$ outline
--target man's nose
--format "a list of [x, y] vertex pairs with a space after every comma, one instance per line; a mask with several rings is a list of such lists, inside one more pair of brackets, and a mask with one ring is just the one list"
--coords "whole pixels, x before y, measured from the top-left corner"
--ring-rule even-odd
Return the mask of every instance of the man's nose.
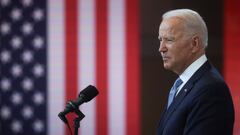
[[164, 42], [162, 41], [161, 40], [159, 47], [159, 52], [162, 52], [166, 51], [166, 47]]

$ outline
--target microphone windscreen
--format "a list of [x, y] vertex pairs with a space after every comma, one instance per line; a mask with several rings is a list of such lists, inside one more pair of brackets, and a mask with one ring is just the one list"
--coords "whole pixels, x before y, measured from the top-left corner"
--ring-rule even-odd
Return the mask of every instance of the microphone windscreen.
[[79, 96], [82, 95], [84, 95], [84, 101], [87, 102], [91, 100], [96, 96], [97, 96], [99, 92], [98, 92], [97, 88], [91, 85], [89, 85], [89, 86], [85, 88], [85, 89], [80, 92]]

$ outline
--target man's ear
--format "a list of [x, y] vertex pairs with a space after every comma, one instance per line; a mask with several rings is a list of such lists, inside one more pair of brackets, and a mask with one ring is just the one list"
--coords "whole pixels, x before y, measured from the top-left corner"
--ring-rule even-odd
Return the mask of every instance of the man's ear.
[[198, 52], [201, 47], [200, 41], [200, 37], [196, 35], [193, 36], [191, 42], [192, 40], [191, 45], [192, 49], [192, 53], [194, 53]]

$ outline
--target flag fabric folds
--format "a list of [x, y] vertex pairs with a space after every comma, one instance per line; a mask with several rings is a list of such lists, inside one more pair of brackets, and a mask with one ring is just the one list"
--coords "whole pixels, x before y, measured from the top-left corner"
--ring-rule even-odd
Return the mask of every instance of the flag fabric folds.
[[[0, 4], [1, 8], [1, 25], [0, 33], [1, 39], [1, 49], [0, 53], [1, 57], [1, 76], [0, 80], [1, 92], [0, 112], [1, 124], [0, 134], [12, 134], [67, 135], [69, 132], [62, 121], [56, 115], [64, 109], [65, 105], [68, 100], [75, 99], [80, 91], [89, 85], [95, 85], [99, 91], [99, 95], [93, 100], [88, 103], [81, 106], [80, 109], [86, 116], [81, 122], [81, 126], [79, 132], [80, 135], [136, 135], [140, 134], [140, 122], [139, 97], [140, 93], [139, 84], [139, 29], [138, 0], [50, 0], [46, 1], [20, 0], [13, 1], [7, 0], [2, 0]], [[75, 116], [70, 114], [67, 118], [71, 121]]]

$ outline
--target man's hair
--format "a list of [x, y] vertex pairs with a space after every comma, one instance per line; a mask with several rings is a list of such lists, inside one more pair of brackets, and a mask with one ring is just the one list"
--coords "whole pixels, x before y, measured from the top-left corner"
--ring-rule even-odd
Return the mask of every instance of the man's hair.
[[195, 11], [188, 9], [177, 9], [175, 10], [171, 10], [162, 15], [162, 19], [173, 18], [171, 17], [176, 17], [184, 21], [184, 25], [185, 25], [187, 29], [190, 34], [198, 34], [200, 37], [200, 39], [204, 45], [205, 49], [207, 47], [208, 43], [208, 31], [206, 25], [206, 24], [201, 16]]

